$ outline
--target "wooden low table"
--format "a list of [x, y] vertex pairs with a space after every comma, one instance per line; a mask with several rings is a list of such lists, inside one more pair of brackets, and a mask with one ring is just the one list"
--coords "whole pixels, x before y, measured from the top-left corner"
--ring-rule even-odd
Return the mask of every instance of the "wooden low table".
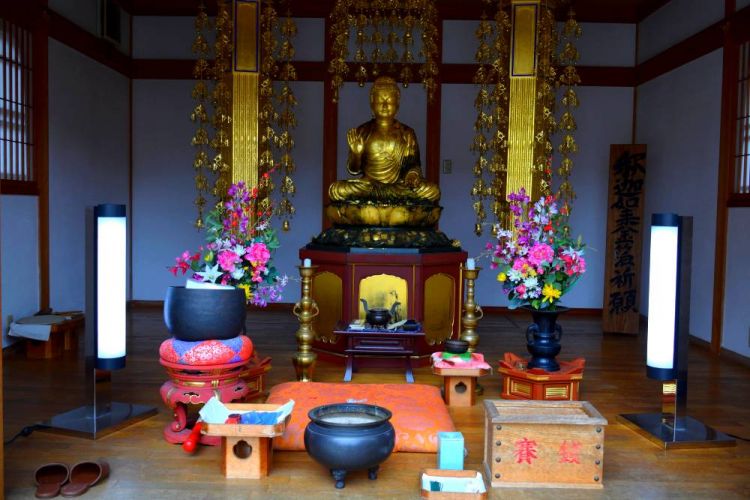
[[433, 373], [444, 377], [444, 398], [447, 405], [455, 407], [470, 407], [474, 405], [476, 400], [476, 393], [477, 377], [483, 376], [489, 373], [490, 370], [485, 368], [445, 368], [433, 367]]
[[[272, 438], [283, 435], [286, 428], [287, 421], [277, 424], [262, 425], [242, 424], [204, 424], [203, 429], [204, 434], [211, 436], [220, 436], [222, 440], [223, 458], [222, 469], [226, 478], [236, 478], [259, 479], [268, 475], [271, 468], [273, 445]], [[282, 406], [275, 404], [237, 404], [231, 403], [224, 405], [230, 410], [234, 410], [239, 412], [252, 410], [261, 411], [272, 411], [277, 410]]]
[[[79, 332], [83, 332], [85, 322], [83, 314], [73, 314], [67, 319], [59, 323], [55, 323], [51, 325], [49, 339], [45, 341], [26, 339], [26, 355], [28, 359], [50, 359], [58, 357], [62, 355], [64, 351], [71, 351], [75, 353], [78, 347], [78, 336]], [[54, 313], [58, 315], [62, 316], [66, 313]]]
[[411, 360], [411, 356], [415, 354], [415, 340], [425, 335], [424, 331], [404, 331], [376, 330], [348, 330], [345, 325], [339, 324], [334, 331], [334, 335], [341, 335], [347, 339], [347, 345], [345, 350], [346, 358], [346, 369], [344, 377], [345, 382], [351, 381], [355, 357], [364, 355], [400, 357], [404, 359], [406, 381], [410, 384], [414, 382]]

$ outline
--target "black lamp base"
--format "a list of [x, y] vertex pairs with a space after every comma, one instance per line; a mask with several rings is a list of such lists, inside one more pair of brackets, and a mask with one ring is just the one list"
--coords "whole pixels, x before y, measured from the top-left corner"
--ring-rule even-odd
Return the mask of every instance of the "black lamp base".
[[659, 413], [649, 414], [628, 414], [618, 415], [618, 421], [664, 449], [716, 447], [725, 447], [736, 446], [736, 440], [725, 434], [712, 428], [689, 416], [673, 418], [665, 418], [672, 416]]

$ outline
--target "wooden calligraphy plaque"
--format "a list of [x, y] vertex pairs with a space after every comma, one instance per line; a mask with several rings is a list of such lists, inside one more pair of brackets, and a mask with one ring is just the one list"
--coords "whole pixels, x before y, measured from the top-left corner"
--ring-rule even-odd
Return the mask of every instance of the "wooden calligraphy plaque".
[[603, 331], [632, 334], [639, 333], [640, 305], [640, 281], [643, 221], [643, 208], [645, 201], [645, 173], [646, 145], [610, 145], [610, 156], [607, 231], [603, 308]]

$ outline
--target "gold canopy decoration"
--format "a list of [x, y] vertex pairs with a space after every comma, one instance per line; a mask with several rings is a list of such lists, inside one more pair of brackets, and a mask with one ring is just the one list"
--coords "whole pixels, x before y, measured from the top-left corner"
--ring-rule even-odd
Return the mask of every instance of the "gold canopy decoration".
[[[353, 60], [358, 84], [363, 87], [365, 82], [378, 76], [387, 75], [395, 77], [405, 88], [415, 80], [415, 68], [419, 60], [417, 72], [430, 101], [434, 93], [438, 71], [437, 11], [433, 0], [337, 0], [331, 14], [332, 57], [329, 67], [332, 78], [333, 101], [338, 101], [338, 92], [349, 70], [349, 54], [350, 38], [354, 37], [355, 52]], [[421, 47], [416, 51], [415, 37], [419, 37]], [[396, 63], [401, 63], [397, 69]]]
[[[557, 31], [554, 12], [557, 2], [552, 0], [485, 0], [486, 4], [497, 6], [493, 21], [484, 14], [475, 33], [479, 43], [475, 56], [478, 66], [474, 79], [479, 88], [474, 104], [477, 111], [474, 140], [470, 148], [476, 156], [473, 172], [475, 180], [470, 192], [476, 217], [475, 233], [481, 236], [487, 216], [485, 206], [488, 202], [496, 222], [507, 222], [509, 208], [506, 195], [523, 187], [533, 199], [552, 192], [552, 173], [553, 135], [558, 129], [563, 133], [558, 148], [561, 158], [557, 172], [560, 184], [557, 194], [563, 211], [569, 213], [575, 194], [569, 182], [573, 162], [571, 155], [579, 150], [573, 134], [576, 128], [573, 110], [579, 105], [575, 87], [580, 81], [575, 66], [579, 56], [574, 41], [582, 33], [571, 9], [561, 35]], [[561, 86], [562, 90], [561, 104], [563, 112], [558, 123], [555, 114], [556, 103], [555, 92]], [[561, 38], [563, 42], [559, 55], [556, 49]]]
[[[275, 187], [272, 176], [280, 177], [279, 200], [274, 211], [282, 220], [282, 228], [288, 231], [295, 210], [290, 198], [297, 192], [292, 176], [295, 168], [292, 152], [294, 144], [292, 132], [297, 123], [294, 109], [298, 103], [289, 82], [296, 80], [296, 72], [291, 61], [294, 56], [293, 39], [298, 32], [286, 3], [286, 15], [280, 22], [274, 0], [218, 0], [216, 19], [212, 22], [201, 5], [195, 21], [195, 36], [193, 51], [197, 57], [193, 76], [197, 80], [192, 95], [196, 103], [190, 118], [198, 126], [191, 142], [196, 148], [194, 163], [197, 194], [195, 201], [198, 211], [196, 226], [202, 227], [207, 193], [221, 199], [231, 182], [241, 181], [260, 188], [260, 211], [271, 209], [271, 197]], [[211, 34], [216, 35], [213, 47], [207, 42]]]

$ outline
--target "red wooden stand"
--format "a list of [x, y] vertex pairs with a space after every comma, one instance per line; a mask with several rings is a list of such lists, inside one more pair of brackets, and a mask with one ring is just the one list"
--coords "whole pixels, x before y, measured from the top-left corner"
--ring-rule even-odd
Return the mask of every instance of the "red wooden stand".
[[[448, 338], [458, 338], [460, 334], [463, 279], [460, 265], [467, 260], [467, 252], [456, 251], [425, 253], [412, 252], [407, 249], [374, 250], [364, 249], [352, 249], [345, 251], [310, 249], [302, 248], [299, 253], [301, 259], [309, 258], [316, 267], [312, 285], [312, 296], [321, 310], [313, 326], [318, 337], [313, 341], [313, 348], [323, 360], [343, 362], [348, 340], [333, 333], [338, 323], [347, 324], [360, 317], [360, 298], [368, 298], [363, 292], [363, 280], [385, 276], [391, 279], [399, 279], [405, 282], [405, 296], [399, 296], [401, 318], [418, 320], [422, 325], [426, 336], [415, 341], [414, 356], [420, 359], [418, 364], [427, 364], [429, 354], [442, 349], [442, 342]], [[378, 294], [388, 297], [392, 290], [377, 290]], [[369, 307], [383, 307], [383, 304], [370, 302]]]
[[[188, 420], [188, 405], [197, 405], [206, 403], [212, 396], [217, 396], [222, 403], [227, 403], [240, 400], [249, 400], [261, 394], [264, 390], [264, 375], [271, 369], [270, 358], [260, 359], [255, 356], [249, 360], [226, 364], [198, 366], [173, 363], [160, 358], [160, 363], [165, 367], [170, 379], [162, 385], [160, 393], [165, 404], [174, 411], [174, 420], [164, 428], [164, 439], [173, 444], [183, 443], [190, 436], [192, 423]], [[201, 444], [216, 446], [222, 443], [220, 437], [203, 435], [199, 438]]]
[[585, 362], [585, 358], [578, 358], [570, 362], [558, 361], [560, 368], [556, 373], [534, 368], [526, 370], [527, 360], [512, 353], [505, 353], [504, 359], [500, 361], [499, 370], [503, 378], [501, 397], [505, 399], [546, 400], [550, 401], [579, 400], [579, 384], [582, 379]]

